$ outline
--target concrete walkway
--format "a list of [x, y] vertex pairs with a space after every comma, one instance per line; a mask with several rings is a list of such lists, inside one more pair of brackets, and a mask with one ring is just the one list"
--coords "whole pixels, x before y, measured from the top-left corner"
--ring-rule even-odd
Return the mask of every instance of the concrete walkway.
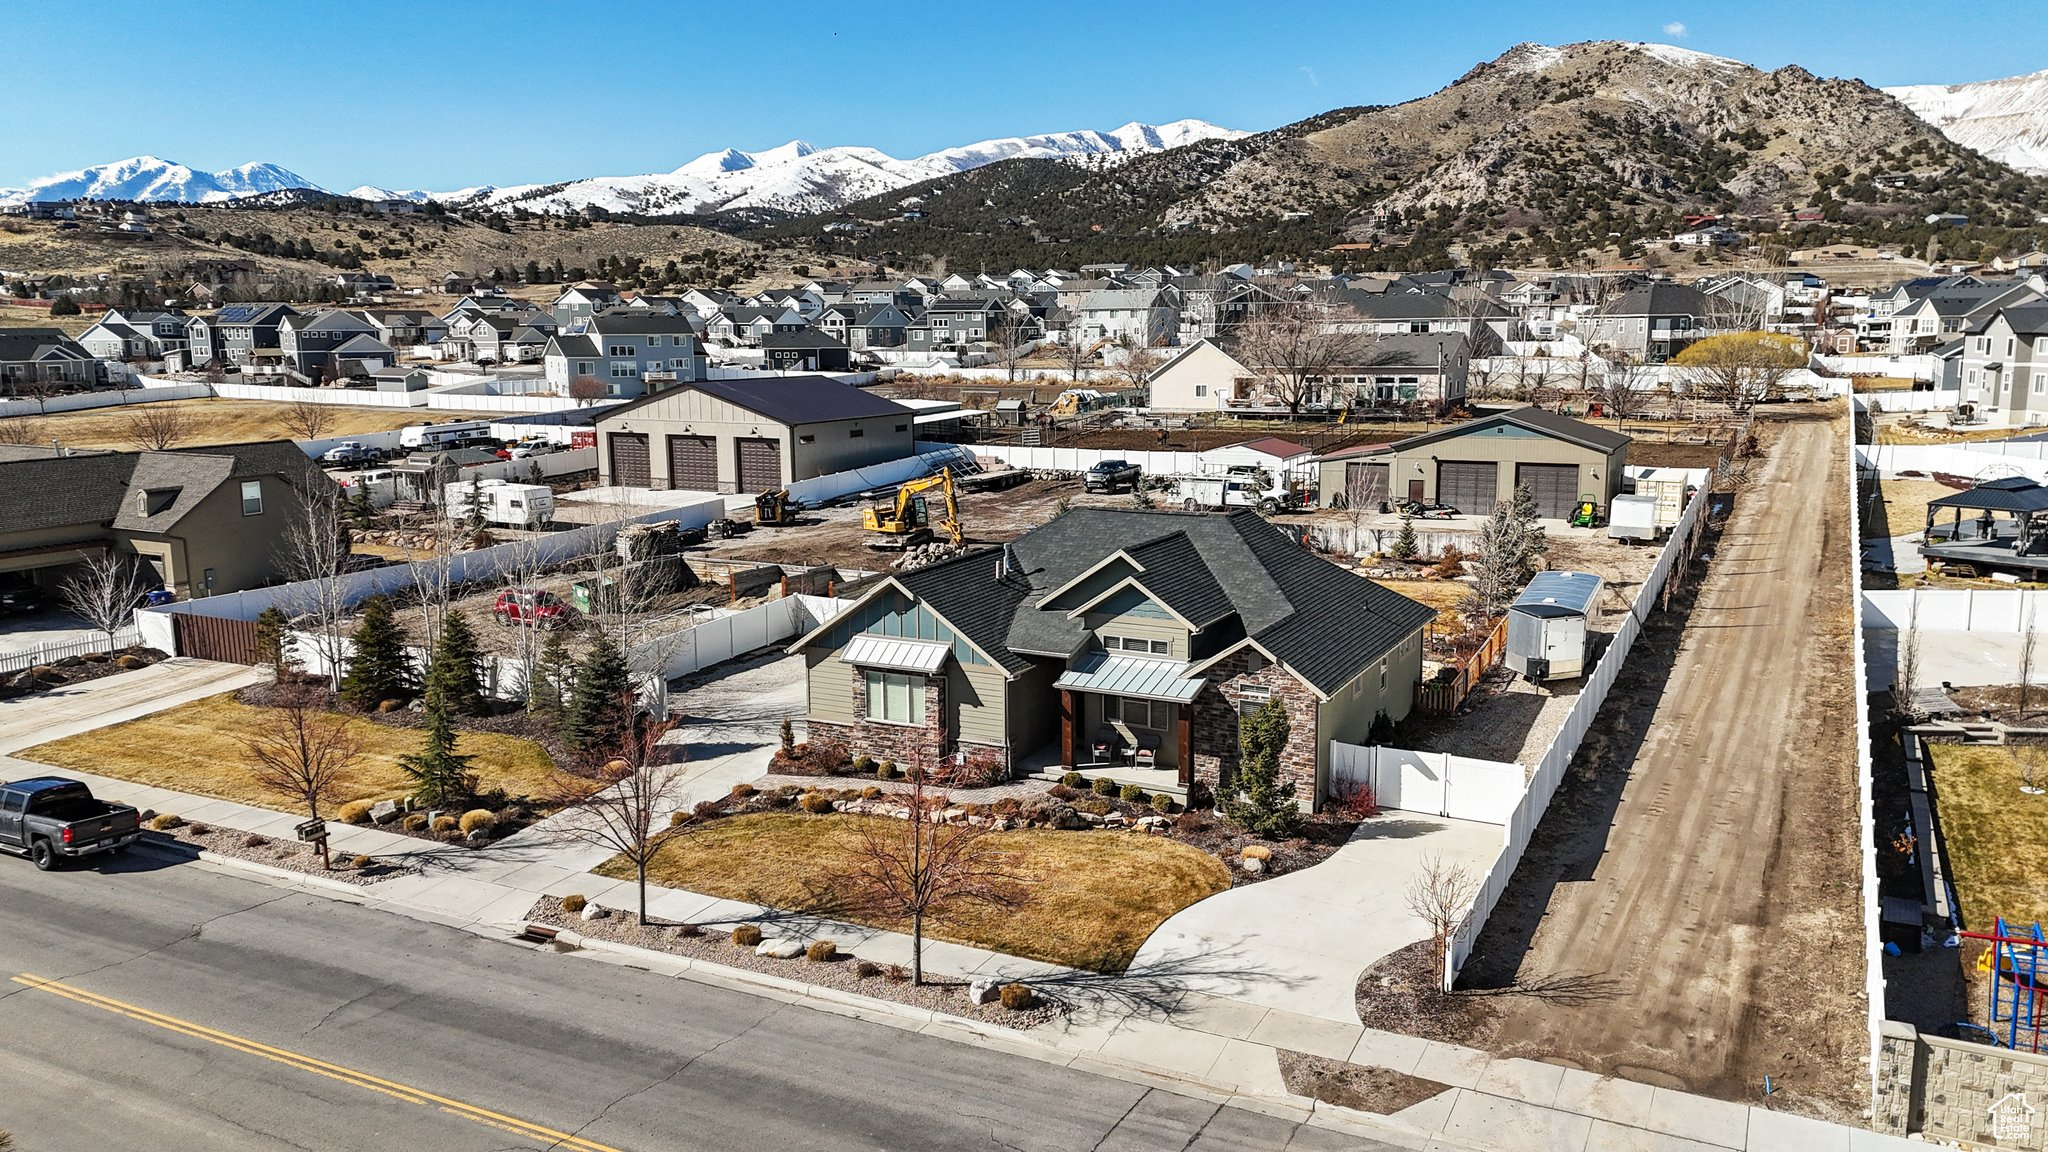
[[215, 694], [236, 690], [262, 681], [265, 674], [249, 667], [179, 657], [168, 659], [150, 667], [112, 675], [0, 702], [0, 754], [9, 754], [24, 747], [115, 724]]

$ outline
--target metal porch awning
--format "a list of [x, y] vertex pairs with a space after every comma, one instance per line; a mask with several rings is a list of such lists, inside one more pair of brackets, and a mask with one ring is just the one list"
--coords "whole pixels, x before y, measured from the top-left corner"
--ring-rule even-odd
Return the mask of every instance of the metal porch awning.
[[862, 634], [854, 637], [840, 657], [844, 662], [865, 668], [918, 673], [928, 675], [935, 673], [942, 667], [951, 650], [949, 645], [937, 642], [913, 640], [874, 634]]
[[1056, 681], [1055, 688], [1176, 703], [1188, 703], [1199, 693], [1206, 681], [1198, 677], [1189, 677], [1187, 663], [1130, 656], [1117, 656], [1096, 650], [1082, 657]]

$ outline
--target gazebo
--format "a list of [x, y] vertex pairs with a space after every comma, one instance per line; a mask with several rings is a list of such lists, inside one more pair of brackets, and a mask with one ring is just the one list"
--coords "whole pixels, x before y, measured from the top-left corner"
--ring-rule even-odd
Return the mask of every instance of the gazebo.
[[1973, 488], [1929, 502], [1921, 553], [1928, 558], [1969, 564], [1980, 569], [2017, 569], [2034, 575], [2048, 569], [2048, 488], [2027, 477], [2008, 477], [1982, 482]]

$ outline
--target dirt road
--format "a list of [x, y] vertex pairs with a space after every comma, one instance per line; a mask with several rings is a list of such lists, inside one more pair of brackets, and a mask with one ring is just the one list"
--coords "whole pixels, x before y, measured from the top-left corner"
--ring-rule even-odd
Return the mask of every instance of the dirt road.
[[1689, 612], [1663, 613], [1645, 632], [1467, 967], [1467, 984], [1500, 989], [1492, 1046], [1499, 1050], [1724, 1098], [1756, 1100], [1770, 1074], [1782, 1106], [1851, 1120], [1860, 1103], [1864, 1020], [1853, 737], [1847, 521], [1843, 480], [1846, 425], [1838, 410], [1767, 428], [1768, 462], [1740, 500]]

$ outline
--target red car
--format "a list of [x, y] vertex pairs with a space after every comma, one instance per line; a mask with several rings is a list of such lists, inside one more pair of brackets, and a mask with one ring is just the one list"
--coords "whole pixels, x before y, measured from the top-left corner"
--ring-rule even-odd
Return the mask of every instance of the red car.
[[493, 618], [500, 624], [532, 621], [547, 627], [559, 626], [569, 622], [572, 609], [553, 593], [538, 589], [506, 589], [499, 593], [492, 611]]

